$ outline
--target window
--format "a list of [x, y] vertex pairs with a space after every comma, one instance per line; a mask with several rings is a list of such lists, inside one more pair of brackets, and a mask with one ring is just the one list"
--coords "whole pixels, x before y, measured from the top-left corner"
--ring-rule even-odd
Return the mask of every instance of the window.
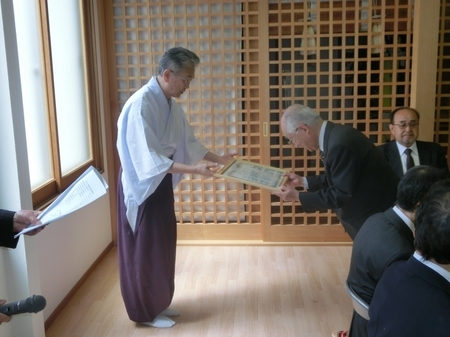
[[100, 134], [98, 130], [98, 109], [96, 109], [97, 92], [94, 85], [95, 81], [92, 52], [95, 41], [95, 35], [88, 19], [93, 10], [91, 1], [67, 0], [40, 0], [36, 2], [30, 2], [26, 0], [14, 0], [14, 6], [18, 45], [28, 153], [31, 185], [33, 196], [33, 205], [37, 207], [44, 205], [67, 187], [89, 166], [101, 167]]

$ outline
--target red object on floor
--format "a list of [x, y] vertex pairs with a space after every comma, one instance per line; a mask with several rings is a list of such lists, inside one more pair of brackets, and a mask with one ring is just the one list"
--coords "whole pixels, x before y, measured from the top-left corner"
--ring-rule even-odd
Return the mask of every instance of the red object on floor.
[[347, 337], [348, 335], [348, 331], [338, 331], [337, 333], [332, 336], [334, 337]]

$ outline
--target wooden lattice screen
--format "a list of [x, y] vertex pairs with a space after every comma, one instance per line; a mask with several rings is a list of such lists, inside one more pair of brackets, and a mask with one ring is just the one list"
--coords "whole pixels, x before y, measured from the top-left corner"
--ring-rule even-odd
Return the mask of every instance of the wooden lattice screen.
[[[298, 2], [270, 1], [269, 10], [270, 116], [271, 139], [270, 143], [271, 165], [286, 168], [295, 168], [300, 175], [315, 175], [323, 170], [317, 153], [312, 153], [287, 145], [280, 134], [279, 123], [280, 112], [294, 102], [307, 105], [319, 112], [324, 119], [351, 125], [364, 133], [378, 144], [390, 139], [388, 124], [389, 112], [396, 106], [409, 104], [410, 70], [412, 43], [412, 16], [413, 6], [406, 1], [402, 4], [392, 1], [379, 1], [376, 7], [371, 1], [324, 1]], [[272, 218], [271, 225], [311, 227], [305, 228], [308, 237], [313, 226], [317, 232], [327, 233], [327, 227], [340, 223], [331, 212], [304, 214], [300, 204], [282, 202], [274, 195], [271, 200]], [[283, 237], [283, 230], [274, 235]]]
[[[114, 41], [110, 48], [116, 54], [118, 99], [120, 108], [128, 97], [155, 74], [158, 60], [166, 49], [180, 45], [195, 51], [202, 61], [189, 90], [179, 99], [196, 134], [214, 152], [238, 151], [244, 159], [292, 170], [305, 175], [315, 175], [322, 171], [318, 155], [288, 146], [280, 133], [279, 120], [282, 111], [293, 102], [305, 104], [319, 112], [324, 119], [354, 126], [378, 144], [390, 140], [389, 113], [396, 106], [410, 104], [414, 1], [403, 0], [373, 1], [319, 0], [305, 1], [267, 0], [263, 1], [203, 0], [168, 1], [112, 0]], [[185, 176], [176, 192], [176, 201], [180, 238], [204, 239], [260, 239], [272, 241], [349, 241], [335, 216], [330, 212], [304, 214], [300, 204], [282, 202], [267, 191], [219, 179], [205, 179], [199, 176]], [[443, 70], [438, 89], [436, 136], [442, 145], [448, 147], [449, 105], [448, 48], [440, 49], [440, 66]], [[447, 12], [444, 8], [440, 41], [444, 45], [450, 41], [445, 16]]]
[[[256, 1], [243, 2], [235, 1], [137, 1], [114, 1], [113, 8], [119, 98], [121, 107], [130, 95], [148, 81], [156, 72], [158, 62], [164, 51], [175, 46], [183, 46], [197, 53], [202, 61], [196, 72], [196, 78], [190, 85], [190, 89], [177, 101], [183, 106], [195, 134], [215, 153], [238, 152], [242, 158], [259, 162], [261, 153], [260, 140], [259, 86], [258, 41], [258, 7], [252, 8]], [[238, 225], [231, 228], [235, 234], [244, 231], [244, 238], [260, 238], [261, 206], [259, 189], [220, 179], [206, 179], [201, 176], [186, 176], [176, 189], [176, 209], [181, 233], [193, 238], [205, 237], [205, 224], [224, 225]]]

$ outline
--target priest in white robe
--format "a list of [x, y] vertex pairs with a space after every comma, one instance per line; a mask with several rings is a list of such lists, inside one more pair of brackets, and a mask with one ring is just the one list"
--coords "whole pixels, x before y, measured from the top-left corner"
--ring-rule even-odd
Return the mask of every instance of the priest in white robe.
[[[177, 310], [169, 307], [173, 298], [177, 233], [173, 190], [181, 179], [183, 174], [200, 174], [211, 178], [217, 169], [229, 162], [238, 153], [231, 153], [220, 156], [210, 152], [194, 135], [183, 110], [174, 99], [181, 96], [195, 77], [195, 70], [200, 61], [195, 53], [180, 47], [168, 49], [160, 61], [158, 74], [128, 99], [119, 117], [117, 145], [121, 166], [118, 182], [118, 245], [121, 292], [129, 318], [133, 321], [159, 328], [168, 328], [176, 323], [171, 317], [180, 314]], [[200, 163], [203, 159], [211, 163]]]

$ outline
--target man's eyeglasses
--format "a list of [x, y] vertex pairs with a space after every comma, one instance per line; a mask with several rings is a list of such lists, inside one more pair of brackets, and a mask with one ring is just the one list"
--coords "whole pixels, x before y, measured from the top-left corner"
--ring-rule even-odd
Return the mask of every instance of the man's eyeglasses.
[[193, 79], [194, 78], [186, 78], [179, 75], [173, 71], [174, 70], [169, 69], [175, 76], [180, 78], [184, 81], [186, 85], [189, 85]]
[[399, 129], [403, 130], [407, 128], [409, 125], [410, 129], [415, 129], [419, 124], [418, 122], [414, 121], [413, 121], [409, 123], [402, 122], [397, 124], [393, 123], [391, 124], [394, 125], [398, 127]]
[[290, 140], [288, 137], [287, 140], [287, 144], [289, 145], [293, 144], [293, 138], [294, 136], [295, 138], [295, 134], [296, 136], [298, 132], [298, 126], [295, 131], [294, 135]]

